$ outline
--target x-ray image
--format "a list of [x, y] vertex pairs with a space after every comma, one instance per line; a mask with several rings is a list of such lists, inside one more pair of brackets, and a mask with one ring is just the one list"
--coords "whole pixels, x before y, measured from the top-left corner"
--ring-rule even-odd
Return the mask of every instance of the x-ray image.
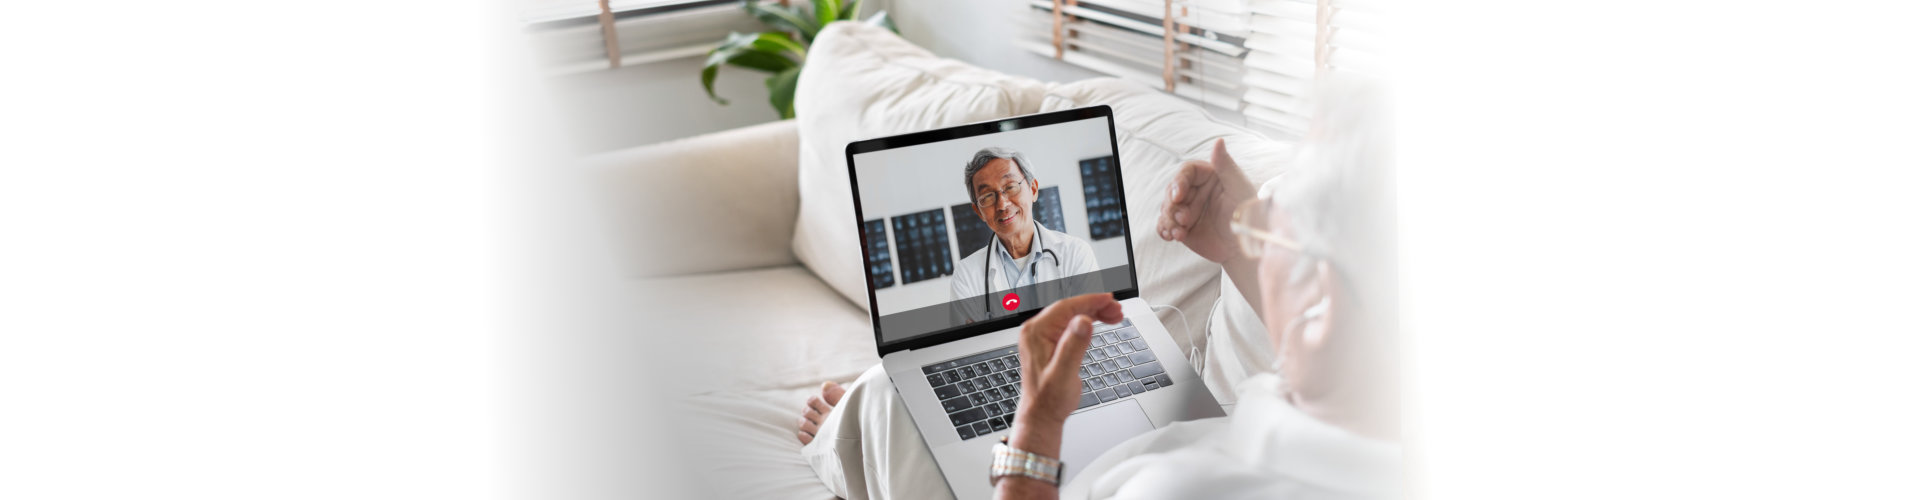
[[952, 274], [953, 259], [947, 231], [945, 209], [936, 209], [892, 217], [891, 222], [902, 282], [908, 284]]
[[1055, 231], [1069, 232], [1063, 214], [1058, 186], [1041, 188], [1034, 206], [1035, 216], [1041, 225]]
[[1084, 196], [1091, 237], [1095, 240], [1107, 239], [1122, 236], [1124, 228], [1123, 207], [1119, 195], [1119, 187], [1113, 171], [1113, 157], [1107, 156], [1083, 160], [1079, 161]]
[[972, 210], [973, 206], [970, 202], [954, 205], [950, 209], [954, 215], [954, 227], [959, 246], [959, 255], [964, 256], [970, 255], [987, 245], [993, 234], [984, 221], [979, 218]]
[[894, 283], [893, 269], [893, 261], [886, 235], [886, 229], [884, 221], [879, 219], [865, 221], [862, 225], [867, 248], [866, 270], [869, 281], [875, 289], [890, 288]]

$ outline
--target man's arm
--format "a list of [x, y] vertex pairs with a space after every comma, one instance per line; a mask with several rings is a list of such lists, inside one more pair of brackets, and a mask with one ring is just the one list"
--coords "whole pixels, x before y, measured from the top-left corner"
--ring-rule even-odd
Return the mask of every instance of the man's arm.
[[[1223, 139], [1215, 143], [1210, 161], [1188, 161], [1179, 166], [1158, 220], [1157, 230], [1162, 240], [1179, 241], [1204, 258], [1220, 264], [1241, 293], [1252, 304], [1262, 304], [1256, 261], [1247, 257], [1240, 251], [1237, 239], [1229, 227], [1233, 211], [1243, 202], [1255, 197], [1257, 188], [1227, 152]], [[1256, 314], [1263, 310], [1255, 306]]]
[[[1093, 320], [1115, 324], [1123, 319], [1122, 306], [1108, 293], [1082, 295], [1061, 300], [1049, 306], [1023, 325], [1019, 343], [1022, 393], [1019, 409], [1008, 444], [1014, 448], [1055, 459], [1059, 459], [1064, 422], [1077, 407], [1082, 388], [1079, 370], [1091, 340]], [[1003, 499], [1053, 499], [1058, 497], [1058, 486], [1022, 476], [1006, 476], [996, 483], [996, 497]]]

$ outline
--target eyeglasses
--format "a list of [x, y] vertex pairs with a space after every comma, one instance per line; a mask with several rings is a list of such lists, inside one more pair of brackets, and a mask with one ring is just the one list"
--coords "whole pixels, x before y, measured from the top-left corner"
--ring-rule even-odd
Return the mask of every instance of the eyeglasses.
[[1022, 180], [997, 191], [992, 191], [979, 195], [975, 200], [976, 207], [985, 208], [992, 208], [998, 204], [1002, 195], [1010, 199], [1026, 185], [1026, 181]]
[[1257, 197], [1242, 203], [1234, 212], [1230, 224], [1231, 231], [1236, 235], [1241, 251], [1250, 258], [1258, 258], [1264, 255], [1264, 249], [1267, 244], [1276, 245], [1296, 253], [1304, 253], [1302, 246], [1297, 242], [1267, 230], [1271, 221], [1268, 206], [1271, 202], [1267, 197]]

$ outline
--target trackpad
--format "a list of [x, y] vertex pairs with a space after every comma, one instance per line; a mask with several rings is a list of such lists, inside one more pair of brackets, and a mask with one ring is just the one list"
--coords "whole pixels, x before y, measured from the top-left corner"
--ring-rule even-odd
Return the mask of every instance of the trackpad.
[[1153, 426], [1136, 401], [1131, 398], [1114, 404], [1071, 415], [1065, 423], [1062, 444], [1062, 460], [1067, 466], [1066, 474], [1061, 478], [1063, 485], [1072, 480], [1080, 470], [1111, 448], [1131, 438], [1152, 430]]

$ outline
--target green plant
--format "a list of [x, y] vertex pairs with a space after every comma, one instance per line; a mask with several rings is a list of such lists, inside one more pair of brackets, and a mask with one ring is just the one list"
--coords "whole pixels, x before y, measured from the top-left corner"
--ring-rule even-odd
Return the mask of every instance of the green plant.
[[[782, 119], [794, 117], [793, 98], [798, 77], [805, 60], [807, 51], [818, 32], [829, 23], [857, 19], [862, 0], [854, 0], [845, 4], [838, 0], [811, 0], [811, 9], [805, 10], [799, 7], [748, 0], [745, 5], [746, 11], [774, 30], [755, 33], [730, 33], [725, 41], [710, 52], [701, 74], [702, 84], [710, 98], [718, 104], [725, 105], [729, 103], [714, 92], [713, 84], [721, 64], [770, 73], [766, 81], [771, 103]], [[883, 10], [864, 22], [884, 27], [897, 33], [897, 29]]]

